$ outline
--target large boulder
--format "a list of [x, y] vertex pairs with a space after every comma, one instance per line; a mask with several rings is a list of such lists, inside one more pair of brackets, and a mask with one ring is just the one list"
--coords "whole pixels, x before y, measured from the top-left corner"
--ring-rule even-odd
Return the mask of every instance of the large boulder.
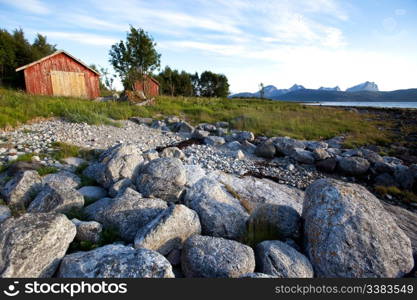
[[167, 208], [167, 203], [161, 199], [151, 198], [143, 198], [141, 194], [129, 188], [123, 193], [123, 194], [113, 199], [109, 198], [103, 198], [86, 207], [84, 211], [88, 215], [90, 219], [101, 223], [104, 227], [117, 229], [121, 237], [127, 241], [133, 241], [134, 238], [138, 229], [147, 224]]
[[58, 278], [174, 278], [172, 267], [168, 261], [159, 253], [144, 248], [136, 249], [128, 246], [118, 245], [108, 245], [86, 252], [78, 252], [65, 256], [60, 266], [58, 274]]
[[[141, 151], [137, 145], [131, 144], [120, 144], [108, 150], [101, 155], [100, 159], [103, 166], [102, 171], [97, 181], [107, 188], [111, 186], [115, 183], [124, 178], [129, 178], [131, 179], [135, 177], [138, 171], [139, 167], [144, 160]], [[101, 170], [98, 168], [99, 172]]]
[[71, 187], [57, 185], [55, 184], [46, 184], [42, 190], [30, 204], [27, 211], [30, 212], [57, 212], [64, 213], [68, 212], [73, 209], [80, 208], [84, 207], [84, 197], [76, 190]]
[[0, 225], [0, 277], [23, 277], [27, 278], [50, 277], [54, 274], [62, 258], [76, 235], [76, 229], [74, 224], [61, 214], [32, 213], [25, 214], [18, 218], [10, 218]]
[[166, 201], [177, 202], [183, 190], [186, 183], [186, 171], [181, 161], [176, 158], [161, 158], [150, 161], [147, 165], [146, 164], [137, 179], [136, 184], [137, 190], [146, 197], [153, 197], [160, 198]]
[[306, 241], [306, 251], [315, 270], [316, 275], [320, 277], [401, 277], [412, 269], [414, 265], [410, 240], [398, 226], [390, 214], [386, 212], [377, 198], [360, 185], [341, 182], [331, 179], [319, 179], [307, 188], [303, 209], [304, 229]]
[[299, 148], [294, 148], [294, 150], [290, 153], [290, 157], [297, 161], [298, 162], [305, 164], [314, 164], [315, 160], [315, 157], [313, 153], [307, 150], [306, 150]]
[[258, 272], [265, 273], [280, 278], [312, 278], [314, 274], [313, 268], [307, 257], [297, 251], [293, 248], [282, 242], [278, 241], [264, 241], [256, 246], [256, 261]]
[[270, 204], [265, 204], [256, 208], [250, 217], [247, 223], [248, 228], [247, 233], [247, 239], [253, 243], [256, 244], [264, 240], [273, 239], [280, 240], [291, 239], [298, 240], [300, 237], [301, 221], [300, 214], [293, 208], [289, 206]]
[[203, 234], [208, 235], [233, 239], [238, 239], [242, 237], [246, 230], [246, 222], [249, 215], [240, 202], [225, 190], [220, 183], [215, 180], [208, 178], [203, 178], [187, 190], [184, 201], [186, 205], [197, 212], [200, 218]]
[[13, 178], [6, 183], [2, 191], [6, 201], [10, 206], [26, 207], [41, 188], [41, 178], [37, 172], [38, 171], [29, 170], [25, 171], [19, 172]]
[[393, 217], [397, 224], [404, 232], [410, 239], [413, 251], [413, 255], [417, 258], [417, 214], [398, 206], [396, 206], [383, 202], [382, 203], [384, 207]]
[[42, 183], [44, 184], [48, 184], [58, 186], [64, 186], [69, 188], [70, 187], [75, 189], [81, 184], [81, 180], [78, 176], [73, 173], [64, 170], [56, 173], [50, 174], [47, 175], [42, 178]]
[[271, 140], [268, 140], [258, 145], [255, 150], [255, 154], [260, 157], [267, 158], [269, 158], [270, 159], [274, 157], [276, 153], [276, 149], [275, 146]]
[[237, 197], [249, 212], [253, 212], [259, 205], [267, 204], [286, 205], [292, 207], [301, 215], [304, 196], [304, 192], [298, 189], [282, 184], [277, 183], [267, 179], [261, 179], [249, 176], [246, 176], [241, 178], [218, 171], [207, 174], [207, 176], [216, 180], [229, 190], [235, 197]]
[[157, 251], [165, 256], [173, 250], [181, 249], [184, 242], [191, 236], [197, 234], [201, 234], [201, 226], [197, 213], [183, 205], [175, 205], [171, 204], [169, 208], [164, 211], [148, 224], [139, 229], [136, 235], [134, 243], [135, 248], [145, 248]]
[[332, 173], [336, 168], [337, 164], [337, 160], [335, 157], [331, 157], [323, 160], [320, 160], [316, 162], [316, 168], [320, 171], [322, 171], [328, 173]]
[[253, 249], [238, 242], [220, 238], [205, 236], [194, 235], [185, 242], [182, 254], [182, 270], [186, 277], [211, 278], [217, 278], [221, 277], [226, 278], [232, 277], [234, 278], [239, 277], [244, 274], [253, 272], [255, 268], [255, 259]]
[[399, 187], [406, 190], [411, 190], [413, 186], [414, 180], [414, 175], [410, 169], [409, 167], [402, 165], [397, 165], [395, 168], [394, 173], [394, 177]]
[[167, 148], [166, 148], [161, 152], [160, 157], [169, 157], [181, 159], [181, 160], [185, 158], [185, 156], [184, 152], [177, 147], [169, 147]]
[[361, 157], [341, 157], [338, 162], [339, 169], [345, 174], [355, 176], [362, 175], [366, 173], [369, 169], [370, 165], [369, 161]]
[[292, 152], [293, 152], [295, 148], [305, 149], [306, 144], [302, 141], [297, 140], [287, 137], [278, 137], [273, 139], [273, 142], [276, 147], [276, 150], [280, 153], [284, 155], [290, 156]]

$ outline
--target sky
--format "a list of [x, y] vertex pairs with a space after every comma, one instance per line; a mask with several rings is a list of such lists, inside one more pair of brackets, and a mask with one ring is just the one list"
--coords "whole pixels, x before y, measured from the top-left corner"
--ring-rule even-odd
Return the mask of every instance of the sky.
[[247, 0], [178, 0], [174, 1], [106, 0], [62, 1], [40, 0], [0, 0], [0, 27], [9, 30], [21, 27], [32, 42], [37, 32], [47, 36], [49, 41], [89, 64], [94, 64], [111, 69], [108, 54], [111, 45], [125, 38], [130, 25], [142, 28], [152, 36], [157, 44], [157, 51], [162, 54], [161, 65], [193, 73], [208, 70], [228, 76], [231, 93], [257, 91], [260, 83], [274, 85], [278, 88], [287, 88], [296, 83], [311, 88], [340, 86], [343, 90], [365, 81], [375, 81], [381, 90], [417, 88], [417, 0]]

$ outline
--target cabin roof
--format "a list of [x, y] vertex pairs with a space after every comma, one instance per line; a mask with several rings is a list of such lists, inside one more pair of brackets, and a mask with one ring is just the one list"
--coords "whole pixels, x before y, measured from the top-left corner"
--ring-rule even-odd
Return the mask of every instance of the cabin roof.
[[55, 52], [38, 60], [23, 66], [16, 69], [16, 72], [20, 71], [39, 63], [48, 59], [52, 57], [62, 53], [66, 55], [85, 67], [90, 70], [94, 73], [100, 76], [100, 73], [90, 67], [82, 61], [73, 56], [67, 52], [63, 50], [59, 50]]

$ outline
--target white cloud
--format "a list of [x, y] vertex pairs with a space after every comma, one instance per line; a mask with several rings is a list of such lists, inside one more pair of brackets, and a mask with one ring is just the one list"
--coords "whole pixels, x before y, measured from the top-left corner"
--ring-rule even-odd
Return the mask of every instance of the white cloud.
[[93, 34], [79, 33], [68, 32], [48, 31], [41, 31], [42, 34], [52, 38], [70, 40], [82, 44], [94, 45], [99, 46], [109, 46], [115, 43], [118, 39], [106, 36]]
[[43, 3], [39, 0], [27, 0], [23, 1], [19, 0], [10, 1], [6, 0], [0, 0], [2, 3], [16, 7], [18, 9], [26, 11], [37, 14], [48, 14], [50, 11], [48, 7]]
[[405, 9], [396, 9], [395, 11], [395, 15], [400, 16], [406, 15], [407, 14], [407, 10]]

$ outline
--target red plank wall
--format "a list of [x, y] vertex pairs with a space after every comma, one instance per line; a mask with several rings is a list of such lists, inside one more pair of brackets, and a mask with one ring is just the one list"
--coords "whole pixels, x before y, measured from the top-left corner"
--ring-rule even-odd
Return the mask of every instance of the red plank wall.
[[83, 72], [85, 75], [86, 86], [88, 97], [92, 99], [96, 98], [100, 96], [99, 83], [99, 76], [87, 68], [63, 53], [58, 54], [27, 68], [24, 70], [26, 90], [29, 94], [53, 95], [51, 78], [50, 77], [50, 71], [79, 72]]

